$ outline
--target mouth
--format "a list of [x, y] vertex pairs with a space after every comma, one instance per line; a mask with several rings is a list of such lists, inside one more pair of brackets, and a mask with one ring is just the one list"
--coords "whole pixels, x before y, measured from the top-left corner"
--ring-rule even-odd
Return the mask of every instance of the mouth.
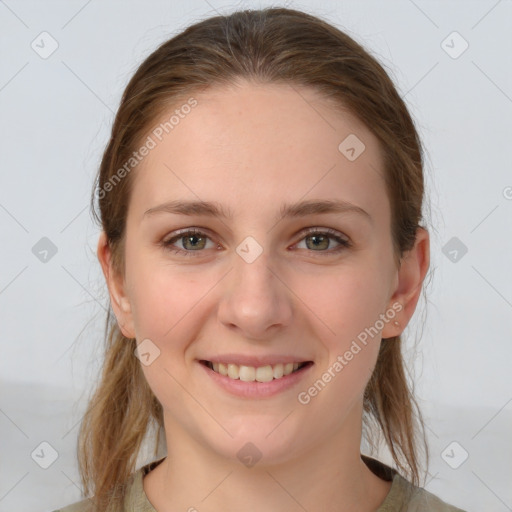
[[291, 362], [287, 362], [270, 365], [266, 365], [255, 367], [253, 366], [239, 365], [231, 363], [215, 362], [204, 360], [200, 360], [199, 362], [214, 372], [218, 374], [233, 380], [238, 380], [246, 382], [259, 382], [264, 383], [274, 381], [295, 373], [299, 372], [313, 364], [313, 361]]

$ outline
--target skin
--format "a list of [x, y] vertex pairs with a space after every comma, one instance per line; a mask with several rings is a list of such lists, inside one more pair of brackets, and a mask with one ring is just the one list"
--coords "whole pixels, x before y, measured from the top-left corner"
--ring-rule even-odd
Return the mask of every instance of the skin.
[[[390, 204], [384, 188], [380, 143], [354, 115], [336, 112], [326, 99], [310, 88], [284, 85], [262, 85], [243, 81], [234, 86], [215, 87], [194, 96], [199, 104], [163, 139], [133, 172], [134, 185], [127, 215], [124, 276], [113, 268], [104, 233], [99, 238], [98, 255], [108, 285], [113, 309], [124, 336], [151, 340], [161, 353], [149, 366], [142, 366], [147, 381], [164, 408], [168, 457], [144, 479], [144, 491], [158, 512], [180, 510], [221, 511], [375, 511], [390, 491], [390, 484], [374, 475], [360, 459], [363, 393], [375, 364], [381, 340], [401, 333], [414, 312], [429, 263], [429, 235], [419, 228], [415, 247], [404, 255], [400, 270], [394, 265], [390, 229]], [[228, 353], [256, 355], [286, 354], [296, 360], [311, 360], [314, 364], [294, 387], [269, 398], [253, 399], [231, 396], [214, 383], [197, 360]], [[306, 406], [298, 402], [298, 393], [306, 391], [349, 347], [357, 336], [397, 303], [403, 307]], [[364, 208], [372, 219], [353, 213], [322, 213], [276, 221], [282, 204], [315, 199], [343, 199]], [[234, 212], [231, 219], [161, 213], [143, 215], [149, 209], [175, 199], [215, 201]], [[178, 237], [173, 246], [196, 255], [175, 254], [159, 243], [175, 236], [178, 229], [197, 227], [208, 237], [198, 250]], [[315, 246], [305, 228], [334, 229], [353, 246], [334, 252], [340, 244], [331, 238]], [[337, 148], [350, 133], [365, 143], [364, 152], [352, 163]], [[250, 264], [235, 251], [248, 235], [254, 238], [264, 251]], [[245, 467], [236, 454], [247, 442], [253, 443], [263, 456], [253, 467]]]

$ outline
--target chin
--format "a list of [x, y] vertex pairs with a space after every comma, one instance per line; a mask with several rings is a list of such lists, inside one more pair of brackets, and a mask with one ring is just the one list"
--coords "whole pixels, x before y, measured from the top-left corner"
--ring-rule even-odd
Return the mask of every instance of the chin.
[[[293, 459], [298, 453], [294, 454], [294, 450], [298, 451], [299, 438], [296, 431], [292, 432], [291, 424], [285, 426], [280, 424], [286, 415], [278, 418], [270, 417], [256, 419], [252, 418], [240, 419], [236, 426], [232, 424], [226, 427], [233, 437], [226, 435], [205, 441], [215, 452], [225, 458], [249, 467], [258, 466], [258, 467], [279, 465]], [[283, 423], [289, 420], [285, 419]]]

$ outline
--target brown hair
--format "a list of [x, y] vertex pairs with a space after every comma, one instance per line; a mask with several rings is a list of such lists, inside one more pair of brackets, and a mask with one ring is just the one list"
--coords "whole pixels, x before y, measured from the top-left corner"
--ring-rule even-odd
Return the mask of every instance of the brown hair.
[[[99, 169], [92, 198], [93, 214], [107, 235], [115, 268], [124, 273], [123, 242], [127, 212], [133, 178], [128, 171], [113, 180], [158, 119], [181, 99], [210, 86], [234, 83], [240, 78], [266, 83], [280, 83], [311, 87], [358, 117], [378, 139], [382, 149], [386, 188], [391, 206], [391, 227], [395, 261], [399, 266], [402, 254], [413, 248], [422, 214], [423, 194], [423, 155], [420, 140], [407, 108], [381, 64], [348, 35], [315, 16], [284, 8], [239, 11], [227, 16], [217, 16], [196, 23], [163, 44], [142, 63], [125, 89]], [[134, 352], [136, 341], [123, 336], [111, 311], [107, 314], [105, 359], [99, 383], [88, 405], [79, 433], [78, 456], [84, 496], [92, 492], [99, 510], [106, 510], [109, 503], [113, 511], [123, 500], [123, 487], [134, 470], [143, 441], [147, 441], [151, 424], [157, 428], [155, 456], [163, 429], [162, 407], [149, 387]], [[427, 458], [428, 454], [422, 418], [404, 370], [401, 339], [397, 337], [382, 340], [377, 363], [364, 394], [364, 436], [382, 435], [398, 469], [417, 485], [419, 481], [418, 435], [420, 431]], [[95, 209], [96, 199], [99, 205], [99, 215]]]

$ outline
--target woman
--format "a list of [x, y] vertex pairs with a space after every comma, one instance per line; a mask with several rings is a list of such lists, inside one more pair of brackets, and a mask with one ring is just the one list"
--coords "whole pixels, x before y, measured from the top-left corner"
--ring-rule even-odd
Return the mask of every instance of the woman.
[[[319, 511], [458, 510], [420, 487], [420, 439], [425, 443], [420, 414], [405, 377], [400, 335], [414, 313], [429, 265], [429, 234], [421, 224], [424, 193], [421, 144], [408, 110], [382, 66], [350, 37], [320, 19], [295, 10], [278, 8], [214, 17], [193, 25], [158, 48], [139, 68], [125, 90], [100, 167], [95, 190], [102, 230], [97, 252], [109, 290], [113, 315], [108, 315], [106, 355], [101, 378], [84, 417], [79, 436], [79, 462], [85, 499], [61, 511], [205, 511], [258, 510]], [[361, 438], [376, 444], [379, 433], [386, 443], [396, 468], [361, 453]], [[135, 470], [141, 445], [153, 440], [156, 460]], [[164, 453], [157, 457], [161, 434], [165, 442]]]

